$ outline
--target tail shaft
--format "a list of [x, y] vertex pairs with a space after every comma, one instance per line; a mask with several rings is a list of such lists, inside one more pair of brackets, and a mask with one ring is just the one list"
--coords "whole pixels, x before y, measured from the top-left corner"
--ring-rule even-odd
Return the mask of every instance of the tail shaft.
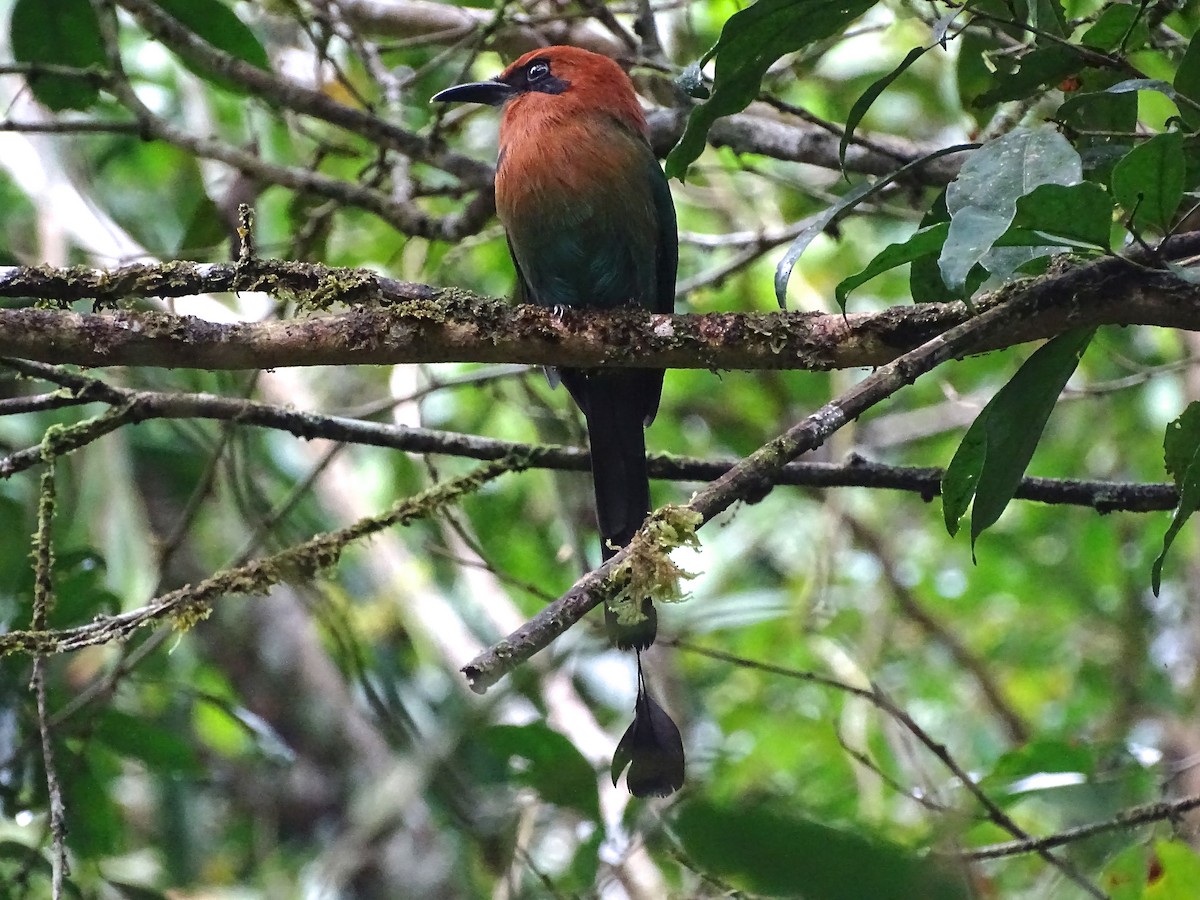
[[[648, 470], [646, 462], [644, 428], [657, 406], [663, 376], [661, 372], [587, 373], [565, 370], [561, 372], [563, 382], [584, 412], [588, 427], [597, 521], [601, 538], [603, 560], [607, 560], [630, 541], [651, 511]], [[606, 625], [611, 639], [621, 649], [645, 649], [653, 643], [657, 628], [656, 613], [650, 598], [643, 598], [640, 604], [644, 619], [635, 625], [621, 625], [611, 609], [605, 608]]]

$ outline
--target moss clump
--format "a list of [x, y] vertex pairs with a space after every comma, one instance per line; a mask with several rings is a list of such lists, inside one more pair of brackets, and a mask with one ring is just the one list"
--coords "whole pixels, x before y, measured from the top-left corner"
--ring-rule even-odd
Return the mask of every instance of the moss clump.
[[636, 625], [645, 618], [640, 608], [644, 597], [656, 602], [679, 602], [687, 598], [680, 584], [697, 576], [677, 565], [670, 557], [671, 551], [681, 546], [698, 547], [697, 529], [703, 520], [699, 513], [687, 507], [668, 505], [654, 514], [631, 543], [628, 556], [610, 576], [610, 583], [618, 588], [608, 603], [621, 625]]

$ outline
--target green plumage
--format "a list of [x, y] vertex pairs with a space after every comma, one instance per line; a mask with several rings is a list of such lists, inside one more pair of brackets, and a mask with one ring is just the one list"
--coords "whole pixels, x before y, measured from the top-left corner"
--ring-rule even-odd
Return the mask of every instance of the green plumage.
[[564, 146], [569, 161], [557, 160], [552, 169], [530, 172], [526, 178], [508, 170], [518, 162], [506, 154], [503, 164], [505, 182], [524, 186], [497, 198], [526, 300], [540, 305], [606, 309], [621, 306], [640, 306], [664, 313], [673, 309], [677, 246], [675, 214], [667, 181], [644, 140], [613, 121], [604, 155]]

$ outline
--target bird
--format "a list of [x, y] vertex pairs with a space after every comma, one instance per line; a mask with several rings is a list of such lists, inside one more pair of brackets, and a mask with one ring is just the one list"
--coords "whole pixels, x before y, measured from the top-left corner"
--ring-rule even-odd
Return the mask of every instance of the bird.
[[[545, 307], [610, 310], [629, 306], [666, 314], [673, 311], [678, 260], [677, 219], [667, 179], [650, 146], [646, 119], [628, 74], [611, 58], [573, 46], [550, 46], [526, 52], [490, 81], [461, 84], [437, 93], [432, 101], [476, 103], [502, 107], [495, 185], [496, 206], [517, 274], [515, 300]], [[608, 560], [631, 540], [651, 510], [644, 428], [652, 422], [660, 404], [665, 371], [658, 369], [607, 370], [563, 367], [546, 371], [553, 386], [561, 381], [583, 414], [587, 425], [602, 560]], [[649, 597], [640, 600], [641, 621], [627, 625], [606, 605], [605, 616], [608, 635], [619, 649], [642, 651], [655, 641], [658, 617]]]

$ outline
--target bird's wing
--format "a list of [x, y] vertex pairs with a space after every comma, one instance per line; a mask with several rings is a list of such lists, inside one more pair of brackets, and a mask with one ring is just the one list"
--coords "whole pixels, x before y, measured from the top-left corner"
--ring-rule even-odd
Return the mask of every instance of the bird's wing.
[[512, 243], [511, 237], [506, 237], [507, 246], [516, 274], [516, 282], [514, 288], [513, 302], [517, 304], [523, 304], [532, 302], [532, 293], [523, 272]]
[[678, 234], [675, 208], [667, 178], [651, 153], [649, 163], [649, 178], [658, 226], [657, 237], [656, 295], [653, 310], [659, 313], [670, 313], [674, 311], [678, 257]]
[[[515, 304], [524, 304], [534, 302], [534, 295], [525, 277], [512, 244], [511, 238], [507, 238], [506, 241], [511, 259], [516, 273], [516, 278], [512, 299]], [[551, 388], [557, 388], [561, 381], [558, 369], [553, 366], [546, 366], [542, 369]]]

